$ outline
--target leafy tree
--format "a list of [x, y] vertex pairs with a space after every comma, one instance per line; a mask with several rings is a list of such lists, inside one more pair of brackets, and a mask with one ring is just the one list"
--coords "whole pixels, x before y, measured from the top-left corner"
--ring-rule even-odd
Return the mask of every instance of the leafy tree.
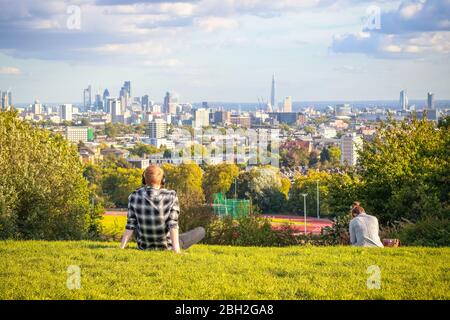
[[336, 165], [340, 163], [341, 154], [341, 150], [339, 147], [335, 146], [331, 146], [330, 148], [329, 146], [329, 152], [330, 160], [329, 160], [332, 164]]
[[99, 230], [99, 215], [101, 208], [93, 208], [90, 204], [88, 183], [83, 176], [83, 169], [75, 145], [71, 145], [60, 135], [51, 134], [48, 130], [35, 128], [18, 118], [16, 111], [0, 112], [0, 238], [6, 238], [11, 237], [29, 239], [77, 239], [95, 235]]
[[365, 141], [360, 156], [361, 166], [360, 170], [364, 183], [363, 193], [368, 209], [380, 216], [382, 222], [394, 221], [402, 217], [415, 221], [429, 217], [441, 218], [449, 216], [450, 146], [450, 132], [447, 126], [436, 128], [433, 123], [426, 120], [411, 119], [413, 120], [399, 122], [392, 120], [383, 124], [375, 135], [373, 141]]
[[230, 188], [234, 181], [239, 175], [239, 168], [235, 164], [231, 164], [223, 163], [224, 164], [212, 165], [206, 166], [205, 171], [203, 182], [203, 189], [208, 203], [213, 203], [213, 194], [220, 192], [226, 193]]
[[202, 187], [203, 177], [203, 171], [196, 163], [184, 163], [177, 166], [170, 164], [164, 164], [162, 167], [166, 176], [166, 184], [168, 188], [171, 188], [177, 191], [179, 197], [185, 198], [184, 200], [200, 204], [204, 202], [205, 198]]
[[322, 216], [330, 213], [330, 209], [327, 201], [329, 192], [328, 185], [332, 177], [328, 172], [321, 172], [314, 170], [309, 170], [307, 175], [297, 175], [291, 189], [289, 203], [290, 210], [295, 213], [303, 213], [304, 209], [304, 199], [302, 195], [303, 193], [307, 194], [306, 200], [307, 208], [307, 214], [312, 216], [316, 215], [317, 209], [317, 181], [319, 181], [320, 212]]
[[88, 118], [82, 118], [81, 121], [81, 125], [84, 126], [89, 126], [90, 124], [90, 119]]
[[326, 163], [327, 162], [333, 165], [335, 165], [339, 164], [340, 160], [341, 152], [340, 148], [335, 146], [329, 146], [331, 147], [323, 148], [320, 154], [320, 160], [322, 164]]
[[141, 157], [141, 158], [147, 155], [159, 153], [160, 151], [159, 149], [152, 145], [140, 143], [137, 143], [136, 145], [129, 149], [130, 153], [130, 154]]
[[291, 167], [298, 166], [304, 166], [308, 164], [309, 162], [309, 153], [305, 150], [301, 148], [292, 148], [288, 149], [284, 148], [280, 150], [280, 161], [283, 166]]
[[310, 152], [309, 159], [309, 166], [312, 167], [316, 167], [319, 162], [320, 156], [318, 152], [319, 151], [314, 150]]
[[102, 183], [102, 189], [104, 193], [112, 203], [119, 207], [126, 207], [128, 203], [128, 198], [131, 193], [138, 188], [141, 187], [142, 177], [142, 170], [133, 168], [126, 168], [116, 167], [106, 168], [103, 174]]
[[[254, 167], [250, 170], [241, 172], [237, 181], [237, 190], [238, 198], [243, 199], [248, 198], [264, 212], [279, 212], [284, 210], [286, 202], [286, 183], [284, 186], [278, 169], [270, 166], [263, 166], [261, 167]], [[229, 192], [229, 196], [232, 196], [232, 192]]]

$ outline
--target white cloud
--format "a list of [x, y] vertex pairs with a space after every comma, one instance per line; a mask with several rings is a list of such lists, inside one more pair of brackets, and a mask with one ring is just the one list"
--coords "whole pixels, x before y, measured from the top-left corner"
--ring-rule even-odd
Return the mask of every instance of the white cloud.
[[400, 8], [399, 12], [402, 18], [409, 19], [413, 18], [414, 16], [420, 12], [423, 8], [423, 3], [421, 2], [417, 3], [408, 3], [404, 5]]
[[162, 44], [161, 43], [145, 42], [138, 43], [113, 43], [104, 45], [90, 49], [86, 49], [102, 54], [130, 55], [157, 55], [166, 54], [170, 53], [170, 49]]
[[208, 17], [204, 18], [199, 18], [194, 21], [194, 24], [199, 28], [207, 32], [211, 32], [220, 29], [232, 29], [236, 28], [240, 25], [239, 24], [237, 20], [219, 17]]
[[21, 70], [17, 68], [13, 67], [0, 67], [0, 74], [7, 75], [19, 75], [21, 74]]
[[182, 65], [182, 63], [180, 60], [176, 59], [164, 59], [162, 60], [148, 60], [144, 62], [145, 67], [146, 66], [153, 67], [164, 67], [171, 68], [178, 67]]

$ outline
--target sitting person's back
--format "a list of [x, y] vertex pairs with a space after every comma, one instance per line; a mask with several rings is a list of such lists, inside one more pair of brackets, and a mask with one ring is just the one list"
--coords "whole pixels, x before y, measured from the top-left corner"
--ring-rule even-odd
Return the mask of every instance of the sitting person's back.
[[357, 246], [370, 247], [383, 247], [382, 243], [379, 236], [379, 226], [377, 218], [373, 216], [366, 214], [364, 208], [357, 206], [352, 209], [352, 214], [354, 218], [350, 222], [349, 228], [350, 234], [350, 241], [351, 245]]
[[127, 222], [120, 247], [125, 248], [127, 243], [135, 231], [137, 243], [139, 249], [170, 249], [180, 254], [180, 249], [186, 249], [202, 240], [205, 235], [205, 229], [201, 227], [196, 228], [179, 235], [179, 230], [178, 220], [180, 209], [178, 198], [175, 191], [162, 188], [165, 183], [165, 179], [163, 170], [157, 166], [151, 165], [145, 171], [143, 175], [143, 186], [130, 194], [128, 204], [128, 213]]
[[175, 191], [164, 189], [157, 189], [149, 186], [145, 186], [134, 191], [129, 198], [129, 213], [126, 228], [130, 230], [135, 230], [137, 244], [140, 249], [171, 249], [172, 245], [169, 233], [171, 228], [178, 228], [178, 215], [180, 210], [178, 200]]

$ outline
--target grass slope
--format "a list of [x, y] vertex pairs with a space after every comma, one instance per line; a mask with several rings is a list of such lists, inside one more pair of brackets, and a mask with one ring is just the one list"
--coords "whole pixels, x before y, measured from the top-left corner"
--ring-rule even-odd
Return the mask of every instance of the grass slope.
[[[56, 242], [36, 241], [2, 241], [0, 245], [0, 299], [450, 299], [450, 248], [433, 249], [429, 248], [370, 249], [345, 247], [317, 247], [259, 248], [228, 247], [200, 245], [192, 247], [187, 255], [176, 255], [171, 252], [138, 251], [132, 243], [129, 249], [119, 251], [117, 242], [61, 241]], [[66, 285], [68, 265], [78, 265], [81, 269], [81, 289], [69, 290]], [[367, 267], [377, 264], [381, 269], [381, 290], [368, 290], [366, 283], [368, 278]]]

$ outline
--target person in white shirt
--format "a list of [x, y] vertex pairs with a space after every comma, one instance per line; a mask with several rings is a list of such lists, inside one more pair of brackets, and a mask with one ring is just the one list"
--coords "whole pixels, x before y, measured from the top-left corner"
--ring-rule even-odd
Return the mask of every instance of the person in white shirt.
[[358, 205], [353, 207], [352, 212], [353, 219], [350, 222], [349, 228], [350, 238], [350, 244], [354, 246], [369, 247], [384, 247], [380, 239], [379, 234], [379, 226], [378, 219], [371, 215], [366, 214], [364, 208]]

